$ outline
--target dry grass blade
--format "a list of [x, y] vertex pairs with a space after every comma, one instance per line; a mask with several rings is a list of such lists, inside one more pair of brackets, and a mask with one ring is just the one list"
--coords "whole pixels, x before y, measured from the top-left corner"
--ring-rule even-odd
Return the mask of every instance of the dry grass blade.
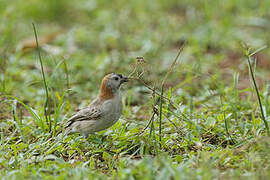
[[185, 46], [185, 41], [183, 44], [179, 49], [178, 53], [173, 62], [169, 68], [168, 72], [166, 73], [165, 77], [162, 82], [162, 86], [164, 86], [164, 84], [166, 81], [169, 75], [170, 74], [177, 63], [177, 61], [183, 50]]
[[[162, 145], [161, 143], [162, 139], [162, 135], [161, 137], [162, 129], [162, 122], [163, 106], [163, 101], [164, 85], [169, 75], [172, 71], [174, 67], [177, 63], [177, 61], [184, 48], [185, 44], [185, 42], [180, 48], [177, 55], [174, 60], [165, 76], [165, 77], [162, 82], [161, 87], [160, 103], [159, 120], [159, 144], [161, 148]], [[170, 99], [169, 98], [169, 102], [172, 104]]]

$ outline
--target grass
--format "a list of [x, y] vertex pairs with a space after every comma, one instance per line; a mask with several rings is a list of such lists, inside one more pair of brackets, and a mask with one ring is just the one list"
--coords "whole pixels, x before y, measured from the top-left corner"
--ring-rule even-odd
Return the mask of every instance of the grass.
[[[269, 52], [265, 45], [269, 44], [269, 29], [270, 5], [268, 1], [233, 1], [163, 1], [132, 1], [128, 2], [117, 0], [112, 4], [105, 0], [95, 1], [80, 0], [75, 2], [68, 0], [29, 1], [15, 0], [11, 2], [0, 0], [0, 134], [0, 175], [2, 179], [154, 179], [266, 179], [270, 178], [269, 153], [269, 81], [270, 73]], [[119, 121], [112, 127], [86, 139], [79, 135], [63, 136], [62, 131], [67, 118], [78, 109], [86, 106], [97, 94], [101, 77], [110, 72], [118, 72], [136, 78], [122, 87], [123, 114]], [[239, 42], [248, 43], [249, 51], [241, 46]], [[37, 29], [33, 32], [32, 22], [35, 22]], [[37, 51], [36, 42], [40, 43]]]
[[46, 122], [49, 127], [49, 131], [51, 132], [51, 118], [49, 112], [48, 114], [49, 108], [48, 104], [49, 102], [49, 96], [47, 84], [44, 71], [41, 55], [40, 50], [36, 28], [34, 23], [32, 23], [35, 37], [36, 46], [39, 60], [41, 68], [42, 76], [44, 87], [46, 94], [46, 98], [44, 106], [44, 113], [46, 120]]
[[252, 80], [256, 93], [259, 105], [261, 112], [262, 119], [264, 123], [268, 136], [270, 135], [270, 133], [268, 123], [266, 119], [265, 118], [264, 112], [260, 96], [259, 92], [255, 78], [255, 76], [252, 68], [251, 61], [253, 55], [254, 55], [261, 50], [267, 47], [265, 46], [261, 48], [260, 48], [252, 53], [247, 52], [248, 54], [246, 56], [248, 63], [249, 69], [251, 76]]

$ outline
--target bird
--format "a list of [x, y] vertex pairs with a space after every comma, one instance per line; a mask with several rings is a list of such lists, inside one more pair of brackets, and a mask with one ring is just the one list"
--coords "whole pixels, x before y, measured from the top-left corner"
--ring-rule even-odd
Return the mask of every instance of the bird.
[[102, 80], [100, 87], [100, 91], [98, 96], [86, 107], [77, 112], [68, 119], [65, 128], [65, 135], [76, 133], [80, 133], [82, 135], [87, 138], [89, 134], [93, 134], [96, 132], [104, 130], [110, 127], [116, 123], [119, 119], [122, 113], [122, 102], [120, 92], [120, 88], [123, 83], [128, 82], [128, 78], [120, 74], [114, 73], [110, 73], [105, 76]]

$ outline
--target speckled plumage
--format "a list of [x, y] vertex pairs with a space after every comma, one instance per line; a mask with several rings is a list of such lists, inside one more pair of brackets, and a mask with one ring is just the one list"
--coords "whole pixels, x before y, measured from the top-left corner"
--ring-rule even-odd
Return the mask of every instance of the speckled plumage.
[[119, 91], [120, 87], [122, 83], [127, 82], [127, 78], [119, 74], [112, 73], [104, 77], [101, 84], [99, 96], [93, 101], [85, 108], [79, 111], [69, 118], [66, 125], [66, 134], [77, 133], [77, 132], [87, 137], [89, 134], [100, 131], [106, 129], [110, 127], [117, 122], [121, 115], [122, 111], [122, 104], [121, 97]]

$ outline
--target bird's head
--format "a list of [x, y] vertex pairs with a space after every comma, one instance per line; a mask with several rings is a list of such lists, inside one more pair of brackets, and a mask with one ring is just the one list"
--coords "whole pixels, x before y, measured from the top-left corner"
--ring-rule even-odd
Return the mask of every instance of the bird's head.
[[103, 78], [100, 89], [100, 93], [99, 97], [104, 100], [109, 99], [114, 97], [115, 93], [118, 93], [118, 91], [121, 85], [129, 80], [128, 79], [128, 78], [120, 74], [114, 73], [112, 73], [107, 75]]

